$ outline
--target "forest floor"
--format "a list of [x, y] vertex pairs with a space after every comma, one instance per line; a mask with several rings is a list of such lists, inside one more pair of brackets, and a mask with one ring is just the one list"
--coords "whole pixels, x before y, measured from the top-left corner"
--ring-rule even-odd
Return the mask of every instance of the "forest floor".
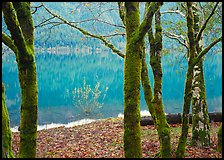
[[[88, 124], [76, 126], [69, 128], [61, 127], [38, 131], [37, 146], [37, 157], [40, 158], [103, 158], [109, 157], [116, 158], [120, 158], [124, 157], [123, 142], [123, 118], [110, 118], [107, 119], [96, 121]], [[199, 148], [190, 146], [191, 128], [189, 130], [188, 139], [185, 158], [222, 158], [222, 152], [216, 151], [217, 143], [218, 143], [217, 134], [218, 129], [221, 123], [219, 122], [212, 122], [210, 126], [211, 133], [211, 146], [206, 148]], [[147, 126], [142, 126], [142, 152], [144, 158], [152, 158], [156, 156], [159, 150], [159, 143], [156, 129], [155, 129], [154, 125], [149, 125]], [[180, 124], [171, 125], [171, 140], [173, 152], [171, 157], [175, 157], [175, 151], [178, 144], [178, 140], [180, 136], [181, 130]], [[12, 140], [13, 148], [14, 155], [18, 156], [19, 146], [19, 132], [14, 132]]]

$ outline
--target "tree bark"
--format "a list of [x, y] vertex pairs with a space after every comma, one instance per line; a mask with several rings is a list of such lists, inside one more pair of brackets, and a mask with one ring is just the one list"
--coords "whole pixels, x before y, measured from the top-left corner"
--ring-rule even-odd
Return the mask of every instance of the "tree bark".
[[[210, 144], [210, 130], [209, 123], [208, 108], [206, 100], [206, 91], [205, 86], [204, 75], [203, 64], [204, 58], [201, 58], [198, 63], [194, 66], [193, 75], [193, 82], [192, 87], [193, 91], [192, 104], [192, 116], [193, 114], [192, 123], [192, 137], [191, 144], [194, 146], [209, 146]], [[202, 19], [200, 19], [200, 17], [198, 13], [199, 11], [197, 6], [196, 3], [193, 3], [194, 29], [195, 39], [196, 39], [200, 29], [200, 22], [202, 26]], [[197, 54], [201, 52], [203, 47], [203, 40], [204, 42], [203, 35], [203, 31], [200, 36], [201, 38], [195, 41], [196, 45]]]
[[140, 22], [140, 16], [138, 6], [140, 4], [133, 2], [129, 2], [131, 3], [125, 2], [126, 14], [126, 18], [125, 16], [127, 38], [126, 47], [126, 52], [124, 68], [124, 149], [126, 158], [141, 158], [142, 156], [141, 130], [140, 125], [140, 88], [141, 72], [142, 62], [141, 58], [142, 54], [142, 45], [143, 41], [136, 41], [133, 36], [139, 26]]
[[160, 20], [160, 11], [158, 10], [155, 15], [155, 39], [153, 36], [152, 29], [151, 27], [148, 33], [148, 34], [150, 45], [150, 65], [151, 65], [154, 77], [154, 97], [152, 101], [152, 104], [154, 108], [156, 116], [156, 125], [159, 137], [160, 143], [160, 154], [162, 158], [169, 158], [171, 154], [170, 130], [169, 124], [167, 122], [164, 110], [162, 99], [162, 68], [161, 64], [162, 50], [162, 28]]
[[192, 88], [193, 70], [193, 60], [195, 56], [196, 52], [195, 40], [194, 38], [193, 19], [192, 6], [192, 2], [187, 2], [187, 34], [189, 41], [189, 50], [188, 63], [188, 67], [185, 85], [184, 96], [184, 100], [182, 122], [182, 128], [181, 135], [179, 140], [178, 147], [176, 152], [176, 156], [179, 158], [183, 158], [185, 153], [187, 138], [189, 126], [189, 114], [191, 101], [192, 95]]
[[206, 101], [206, 94], [204, 78], [203, 69], [203, 60], [201, 60], [196, 66], [195, 64], [193, 75], [194, 75], [193, 79], [192, 90], [193, 88], [192, 107], [192, 142], [191, 140], [192, 145], [197, 146], [209, 146], [210, 144], [210, 132], [208, 111], [208, 107]]
[[8, 112], [5, 101], [5, 92], [3, 82], [2, 84], [2, 158], [14, 158], [14, 156], [12, 152], [12, 135], [10, 127], [10, 121]]
[[217, 136], [218, 136], [218, 144], [217, 149], [218, 151], [222, 151], [222, 123], [220, 127], [221, 128], [219, 128]]
[[20, 111], [21, 116], [20, 117], [20, 143], [19, 158], [32, 158], [36, 157], [36, 149], [37, 127], [37, 119], [38, 97], [38, 92], [37, 81], [36, 68], [34, 48], [34, 30], [32, 16], [31, 11], [30, 2], [13, 2], [13, 6], [11, 2], [5, 2], [2, 4], [4, 17], [5, 22], [14, 42], [14, 45], [17, 47], [18, 53], [16, 53], [16, 58], [18, 69], [19, 79], [21, 90], [22, 99]]
[[124, 68], [124, 149], [126, 158], [141, 158], [142, 156], [141, 136], [140, 119], [140, 85], [141, 79], [142, 63], [144, 44], [144, 38], [146, 34], [151, 26], [152, 20], [154, 14], [159, 8], [163, 4], [160, 2], [155, 2], [150, 5], [147, 9], [146, 14], [147, 15], [143, 20], [140, 25], [140, 21], [139, 2], [125, 2], [125, 17], [126, 33], [126, 52]]

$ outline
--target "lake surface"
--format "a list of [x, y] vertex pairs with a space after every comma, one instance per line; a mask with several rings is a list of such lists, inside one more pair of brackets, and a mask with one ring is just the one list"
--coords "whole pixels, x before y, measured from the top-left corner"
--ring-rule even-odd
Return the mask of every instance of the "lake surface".
[[[124, 112], [124, 100], [123, 91], [124, 75], [123, 70], [124, 64], [124, 60], [115, 54], [107, 50], [79, 50], [71, 48], [63, 52], [50, 49], [42, 51], [37, 51], [36, 57], [38, 81], [39, 104], [38, 105], [38, 124], [41, 125], [48, 123], [61, 123], [65, 124], [73, 121], [77, 121], [83, 119], [95, 119], [111, 117], [116, 117]], [[182, 54], [177, 54], [173, 53], [168, 55], [164, 55], [162, 60], [163, 72], [163, 99], [165, 111], [167, 113], [182, 113], [184, 86], [187, 67], [187, 63]], [[9, 112], [11, 127], [18, 126], [20, 117], [20, 107], [21, 99], [17, 66], [14, 54], [4, 54], [2, 57], [2, 80], [6, 89], [6, 103]], [[206, 92], [209, 112], [222, 111], [222, 55], [220, 54], [212, 55], [212, 53], [206, 57], [204, 65], [206, 88], [207, 94]], [[96, 109], [93, 114], [87, 115], [78, 108], [73, 105], [72, 92], [75, 88], [83, 87], [83, 82], [85, 80], [92, 90], [99, 81], [100, 84], [99, 89], [102, 93], [100, 94], [99, 101], [103, 105], [101, 109]], [[141, 111], [147, 110], [147, 109], [142, 90], [141, 91]], [[152, 87], [153, 85], [153, 78], [151, 70], [149, 66], [149, 74]], [[103, 100], [102, 96], [107, 86], [108, 88], [105, 98]]]

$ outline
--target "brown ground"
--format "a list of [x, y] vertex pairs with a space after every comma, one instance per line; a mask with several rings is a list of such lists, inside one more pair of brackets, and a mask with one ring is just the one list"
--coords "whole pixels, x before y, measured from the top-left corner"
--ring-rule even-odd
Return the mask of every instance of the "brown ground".
[[[119, 158], [124, 157], [123, 144], [122, 140], [123, 134], [123, 118], [111, 118], [106, 120], [96, 121], [85, 125], [77, 126], [70, 128], [61, 127], [45, 130], [38, 131], [37, 146], [37, 157], [44, 158], [42, 157], [51, 158], [91, 158], [108, 157]], [[216, 151], [217, 141], [217, 132], [219, 127], [221, 123], [217, 122], [213, 122], [211, 125], [211, 146], [207, 148], [202, 148], [190, 147], [189, 143], [191, 134], [191, 130], [189, 130], [189, 138], [186, 151], [186, 158], [222, 158], [221, 152]], [[142, 143], [143, 157], [155, 157], [159, 150], [159, 145], [157, 133], [154, 126], [142, 126]], [[180, 125], [171, 125], [171, 137], [172, 147], [174, 151], [176, 150], [180, 133]], [[19, 133], [13, 133], [12, 144], [13, 142], [13, 151], [15, 155], [18, 155], [19, 145]], [[175, 151], [172, 156], [175, 157]]]

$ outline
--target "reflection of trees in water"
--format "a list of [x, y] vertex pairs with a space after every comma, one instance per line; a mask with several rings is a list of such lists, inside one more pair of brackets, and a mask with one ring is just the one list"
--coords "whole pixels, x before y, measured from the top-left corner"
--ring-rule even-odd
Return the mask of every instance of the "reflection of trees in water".
[[[56, 112], [53, 111], [45, 116], [46, 122], [48, 117], [53, 117], [55, 114], [55, 121], [70, 116], [61, 117], [58, 106], [72, 106], [71, 98], [66, 93], [66, 91], [71, 90], [75, 87], [81, 87], [82, 85], [83, 77], [85, 77], [87, 83], [93, 86], [93, 85], [100, 81], [102, 88], [109, 87], [105, 101], [105, 106], [109, 106], [105, 109], [102, 110], [104, 116], [116, 116], [123, 111], [123, 65], [124, 61], [118, 56], [108, 52], [87, 54], [81, 52], [76, 54], [60, 55], [46, 53], [38, 54], [36, 56], [37, 67], [39, 102], [39, 109], [44, 108], [41, 114], [43, 119], [45, 107], [51, 106], [55, 107]], [[182, 106], [179, 106], [179, 100], [182, 104], [183, 97], [184, 85], [186, 74], [186, 68], [185, 64], [186, 60], [179, 61], [179, 59], [174, 57], [178, 56], [170, 54], [163, 57], [163, 65], [162, 63], [163, 71], [163, 96], [165, 111], [170, 113], [182, 111]], [[213, 111], [220, 110], [223, 102], [218, 98], [222, 96], [222, 67], [220, 67], [222, 63], [222, 59], [221, 55], [210, 55], [206, 57], [204, 66], [207, 97], [208, 98], [209, 112]], [[20, 90], [18, 76], [18, 70], [15, 61], [15, 56], [12, 54], [7, 54], [3, 56], [2, 68], [3, 82], [5, 83], [6, 91], [6, 102], [17, 102], [11, 106], [17, 106], [15, 107], [11, 107], [8, 103], [9, 112], [12, 126], [15, 122], [19, 122]], [[153, 84], [153, 79], [151, 70], [149, 70], [151, 84]], [[73, 114], [73, 116], [83, 118], [78, 115], [76, 110]], [[141, 105], [144, 105], [144, 99], [143, 97]], [[63, 108], [60, 111], [62, 112]]]

